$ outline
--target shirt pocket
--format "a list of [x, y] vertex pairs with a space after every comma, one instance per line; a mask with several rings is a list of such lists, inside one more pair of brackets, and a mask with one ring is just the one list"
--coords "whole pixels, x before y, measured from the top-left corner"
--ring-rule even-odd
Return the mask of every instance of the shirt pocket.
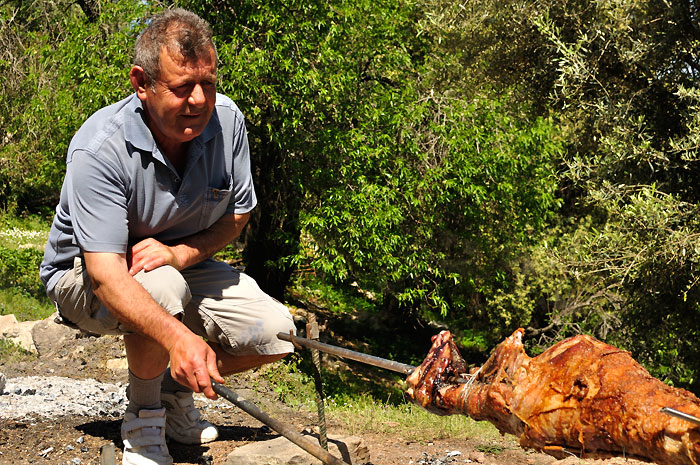
[[207, 187], [200, 223], [201, 228], [205, 229], [209, 227], [224, 215], [227, 209], [233, 190], [233, 176], [229, 174], [223, 188]]

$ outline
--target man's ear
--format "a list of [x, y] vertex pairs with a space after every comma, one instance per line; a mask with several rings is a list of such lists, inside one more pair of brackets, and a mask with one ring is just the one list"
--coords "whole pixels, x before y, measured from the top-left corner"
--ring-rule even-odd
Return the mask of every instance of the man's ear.
[[147, 89], [149, 86], [147, 77], [145, 72], [142, 67], [134, 65], [131, 69], [129, 74], [131, 83], [134, 90], [137, 94], [138, 98], [142, 101], [146, 99], [147, 95]]

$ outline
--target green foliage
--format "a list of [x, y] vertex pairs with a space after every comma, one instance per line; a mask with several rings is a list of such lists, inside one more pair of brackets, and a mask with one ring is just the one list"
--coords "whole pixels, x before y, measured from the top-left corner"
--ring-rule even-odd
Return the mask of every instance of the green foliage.
[[[557, 203], [553, 162], [558, 146], [553, 140], [551, 123], [543, 119], [528, 122], [511, 113], [501, 102], [484, 99], [471, 103], [456, 99], [436, 98], [417, 107], [406, 104], [406, 114], [395, 118], [395, 131], [407, 133], [403, 142], [385, 147], [367, 147], [371, 155], [356, 150], [354, 163], [336, 164], [336, 186], [329, 186], [319, 199], [320, 206], [303, 213], [302, 223], [316, 244], [312, 257], [315, 267], [340, 279], [355, 279], [362, 288], [396, 300], [407, 308], [419, 308], [442, 319], [449, 313], [450, 321], [502, 329], [529, 322], [528, 309], [520, 306], [499, 313], [487, 306], [473, 306], [476, 299], [488, 300], [511, 285], [508, 275], [515, 262], [541, 234]], [[380, 166], [375, 177], [367, 175], [367, 158]], [[430, 147], [431, 141], [438, 141], [439, 147]]]
[[496, 2], [489, 0], [474, 1], [468, 8], [438, 0], [424, 2], [428, 13], [422, 26], [440, 37], [453, 58], [447, 62], [447, 82], [462, 82], [467, 89], [489, 86], [498, 90], [511, 89], [514, 100], [525, 103], [532, 115], [554, 115], [564, 142], [557, 178], [564, 205], [548, 234], [513, 268], [512, 285], [495, 300], [496, 312], [506, 312], [525, 301], [533, 311], [528, 333], [543, 345], [573, 333], [588, 332], [632, 350], [654, 373], [672, 382], [697, 386], [698, 352], [688, 343], [698, 338], [697, 255], [693, 243], [697, 234], [698, 167], [697, 163], [698, 121], [698, 12], [693, 4], [626, 0], [614, 2]]
[[[297, 1], [271, 2], [240, 2], [232, 9], [227, 2], [208, 0], [179, 2], [210, 20], [216, 33], [220, 58], [221, 90], [234, 98], [248, 118], [256, 185], [260, 208], [250, 222], [255, 233], [247, 237], [245, 255], [249, 272], [269, 291], [279, 293], [279, 284], [285, 284], [298, 260], [301, 228], [300, 217], [311, 205], [316, 205], [329, 187], [337, 187], [335, 168], [339, 165], [369, 161], [374, 135], [385, 147], [395, 136], [386, 131], [383, 113], [412, 74], [411, 57], [423, 53], [423, 41], [412, 29], [413, 4], [398, 5], [393, 2], [343, 1], [320, 3]], [[269, 274], [278, 274], [285, 282], [274, 282]], [[375, 172], [382, 166], [366, 166]]]
[[87, 117], [99, 108], [126, 96], [130, 90], [128, 78], [133, 40], [140, 27], [134, 20], [143, 15], [146, 5], [136, 0], [123, 0], [116, 2], [95, 2], [99, 7], [99, 21], [91, 21], [75, 3], [67, 1], [45, 2], [36, 0], [28, 2], [6, 2], [0, 5], [0, 40], [3, 46], [0, 53], [0, 84], [3, 89], [0, 108], [0, 209], [49, 210], [56, 203], [65, 167], [66, 150], [74, 133]]
[[44, 319], [56, 310], [46, 297], [44, 287], [39, 278], [39, 265], [43, 257], [43, 247], [48, 235], [48, 220], [35, 216], [16, 217], [6, 214], [0, 214], [0, 315], [14, 314], [19, 321]]
[[30, 295], [38, 295], [43, 294], [43, 285], [38, 278], [38, 269], [43, 257], [42, 251], [34, 249], [22, 249], [16, 250], [0, 248], [0, 288], [10, 287], [27, 290]]

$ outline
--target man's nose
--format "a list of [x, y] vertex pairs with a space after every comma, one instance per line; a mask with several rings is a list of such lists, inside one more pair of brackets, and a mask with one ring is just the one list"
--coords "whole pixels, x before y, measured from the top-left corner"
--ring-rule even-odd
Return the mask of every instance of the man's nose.
[[205, 106], [206, 98], [203, 87], [199, 84], [195, 84], [193, 87], [188, 99], [188, 103], [193, 106], [198, 107]]

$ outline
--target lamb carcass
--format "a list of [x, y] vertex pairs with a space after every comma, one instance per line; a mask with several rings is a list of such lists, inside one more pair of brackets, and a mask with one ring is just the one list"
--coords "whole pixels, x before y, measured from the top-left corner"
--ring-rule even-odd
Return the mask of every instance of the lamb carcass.
[[585, 335], [580, 335], [560, 342], [532, 359], [525, 353], [522, 342], [523, 330], [519, 329], [497, 347], [483, 366], [470, 375], [449, 332], [444, 331], [433, 337], [433, 344], [426, 359], [407, 379], [409, 397], [429, 411], [440, 414], [465, 414], [476, 420], [490, 421], [502, 432], [518, 436], [522, 447], [543, 451], [560, 459], [572, 453], [582, 457], [601, 458], [613, 456], [624, 456], [665, 464], [700, 464], [700, 427], [688, 421], [670, 416], [660, 411], [661, 407], [669, 407], [700, 418], [700, 399], [686, 390], [671, 387], [654, 378], [626, 352]]

